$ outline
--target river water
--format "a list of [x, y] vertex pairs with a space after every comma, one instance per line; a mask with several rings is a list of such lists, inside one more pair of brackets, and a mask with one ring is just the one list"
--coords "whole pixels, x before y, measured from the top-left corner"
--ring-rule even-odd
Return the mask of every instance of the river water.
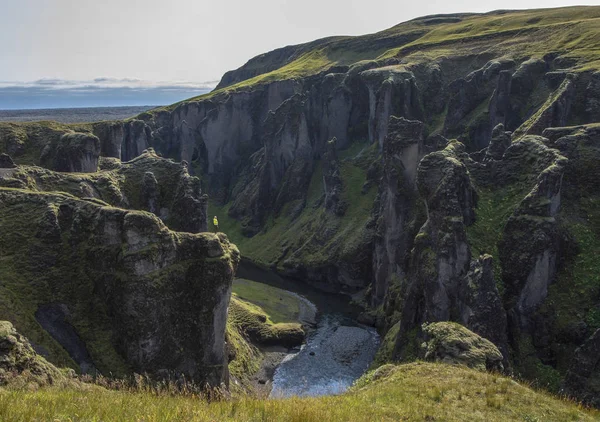
[[375, 355], [379, 344], [379, 337], [376, 331], [372, 328], [357, 325], [354, 321], [339, 314], [332, 314], [324, 313], [319, 317], [316, 329], [310, 333], [305, 344], [299, 352], [287, 356], [275, 371], [270, 397], [307, 396], [314, 396], [338, 394], [345, 391], [367, 370]]
[[287, 355], [282, 362], [275, 370], [270, 397], [313, 396], [339, 394], [347, 390], [368, 368], [375, 356], [380, 340], [375, 329], [357, 323], [356, 318], [360, 309], [350, 304], [349, 297], [321, 292], [303, 283], [283, 278], [272, 272], [255, 267], [247, 263], [243, 263], [238, 270], [238, 276], [266, 283], [299, 294], [314, 304], [317, 308], [316, 325], [309, 333], [305, 343], [301, 349]]

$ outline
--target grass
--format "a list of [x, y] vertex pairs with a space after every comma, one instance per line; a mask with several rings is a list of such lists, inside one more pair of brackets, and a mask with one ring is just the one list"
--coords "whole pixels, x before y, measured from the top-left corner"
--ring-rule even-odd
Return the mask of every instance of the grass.
[[230, 374], [244, 386], [247, 391], [254, 391], [248, 379], [259, 370], [263, 359], [263, 354], [260, 348], [261, 344], [269, 344], [281, 339], [285, 342], [291, 339], [302, 339], [301, 328], [298, 320], [300, 312], [300, 299], [288, 291], [262, 283], [244, 279], [237, 279], [233, 281], [232, 292], [232, 301], [230, 306], [226, 330], [228, 346], [234, 349], [235, 358], [229, 362]]
[[299, 323], [295, 322], [279, 323], [273, 323], [268, 314], [260, 307], [249, 302], [233, 297], [230, 304], [228, 317], [232, 323], [236, 325], [243, 336], [256, 344], [265, 346], [274, 345], [281, 345], [291, 347], [300, 345], [304, 339], [304, 332]]
[[370, 147], [366, 153], [363, 144], [359, 142], [359, 146], [352, 145], [349, 152], [343, 152], [347, 157], [358, 151], [356, 160], [348, 158], [341, 163], [341, 174], [344, 185], [341, 200], [347, 203], [348, 207], [344, 215], [340, 217], [327, 212], [320, 204], [324, 194], [322, 170], [322, 164], [318, 162], [313, 172], [306, 196], [306, 204], [301, 214], [293, 220], [288, 211], [294, 204], [288, 203], [279, 216], [271, 215], [263, 230], [251, 238], [243, 237], [241, 223], [228, 216], [229, 203], [221, 207], [209, 200], [209, 216], [218, 215], [220, 228], [238, 246], [242, 255], [263, 266], [282, 265], [285, 261], [299, 263], [312, 267], [324, 266], [337, 260], [348, 259], [363, 243], [370, 236], [366, 225], [370, 217], [377, 190], [377, 186], [372, 186], [365, 194], [361, 190], [366, 178], [365, 166], [357, 160], [369, 160], [361, 156], [371, 153]]
[[[549, 52], [556, 52], [575, 61], [572, 71], [600, 70], [600, 7], [589, 6], [515, 11], [503, 11], [484, 14], [463, 15], [458, 22], [425, 23], [425, 18], [405, 22], [380, 32], [356, 37], [337, 37], [296, 46], [296, 58], [288, 62], [289, 55], [276, 59], [268, 53], [252, 60], [241, 68], [254, 71], [264, 69], [263, 73], [183, 102], [204, 100], [221, 95], [274, 81], [301, 78], [319, 73], [337, 65], [351, 65], [368, 60], [381, 60], [389, 58], [402, 58], [407, 64], [416, 64], [454, 55], [465, 56], [492, 54], [498, 57], [509, 56], [522, 61], [532, 57], [540, 58]], [[171, 110], [181, 103], [165, 108]]]
[[298, 322], [300, 307], [300, 299], [288, 291], [250, 280], [242, 279], [234, 279], [232, 290], [234, 295], [244, 301], [249, 302], [260, 307], [265, 314], [268, 315], [268, 320], [274, 323], [281, 323]]
[[387, 366], [382, 375], [362, 380], [350, 392], [337, 396], [262, 400], [244, 396], [221, 401], [208, 402], [193, 396], [178, 396], [145, 392], [110, 391], [98, 388], [82, 391], [52, 388], [35, 391], [22, 391], [0, 390], [0, 420], [7, 421], [29, 420], [48, 421], [166, 421], [171, 420], [194, 421], [329, 421], [421, 421], [425, 420], [462, 421], [594, 421], [600, 417], [597, 411], [587, 410], [576, 404], [521, 385], [508, 378], [456, 366], [419, 362], [400, 366]]
[[505, 224], [510, 216], [528, 192], [522, 185], [514, 184], [497, 190], [486, 188], [478, 189], [478, 198], [476, 211], [476, 222], [467, 228], [467, 234], [469, 243], [474, 257], [478, 256], [485, 253], [492, 255], [494, 260], [494, 276], [501, 293], [503, 289], [501, 276], [502, 276], [498, 247]]

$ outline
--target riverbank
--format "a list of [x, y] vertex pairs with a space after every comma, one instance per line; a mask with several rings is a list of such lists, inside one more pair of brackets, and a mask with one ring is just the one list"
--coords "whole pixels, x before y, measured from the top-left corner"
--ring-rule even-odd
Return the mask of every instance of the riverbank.
[[254, 391], [261, 397], [311, 396], [343, 393], [367, 370], [375, 355], [380, 341], [375, 329], [359, 324], [356, 319], [361, 309], [350, 304], [350, 297], [325, 293], [292, 280], [286, 280], [271, 272], [257, 267], [247, 266], [237, 273], [245, 277], [252, 277], [260, 282], [243, 278], [234, 280], [233, 293], [235, 298], [244, 300], [262, 308], [272, 322], [285, 323], [301, 323], [307, 339], [301, 348], [287, 348], [280, 345], [258, 346], [262, 359], [258, 370], [249, 377]]

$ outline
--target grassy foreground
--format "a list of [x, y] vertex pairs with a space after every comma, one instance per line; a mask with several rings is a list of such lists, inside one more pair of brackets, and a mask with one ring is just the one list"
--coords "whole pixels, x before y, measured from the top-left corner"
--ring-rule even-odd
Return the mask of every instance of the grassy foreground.
[[83, 391], [54, 389], [50, 388], [36, 391], [22, 391], [0, 390], [0, 421], [159, 421], [319, 421], [396, 421], [400, 420], [455, 421], [587, 421], [600, 420], [600, 413], [531, 389], [521, 385], [508, 378], [455, 366], [418, 362], [400, 366], [387, 366], [379, 370], [380, 377], [370, 374], [363, 378], [351, 392], [339, 396], [262, 400], [245, 397], [209, 403], [194, 397], [171, 396], [167, 395], [158, 396], [150, 393], [109, 391], [98, 388]]

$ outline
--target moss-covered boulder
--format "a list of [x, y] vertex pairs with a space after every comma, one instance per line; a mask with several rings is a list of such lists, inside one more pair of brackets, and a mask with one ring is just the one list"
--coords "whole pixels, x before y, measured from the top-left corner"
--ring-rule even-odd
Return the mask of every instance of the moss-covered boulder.
[[17, 332], [13, 325], [7, 321], [0, 321], [0, 386], [13, 385], [20, 386], [28, 384], [43, 386], [54, 384], [58, 384], [66, 382], [68, 372], [62, 371], [37, 354], [27, 339]]
[[423, 330], [427, 337], [427, 341], [424, 345], [424, 358], [428, 360], [454, 364], [458, 364], [481, 370], [503, 370], [502, 362], [503, 358], [502, 354], [495, 345], [488, 340], [476, 334], [459, 324], [451, 322], [437, 322], [439, 323], [423, 324]]

